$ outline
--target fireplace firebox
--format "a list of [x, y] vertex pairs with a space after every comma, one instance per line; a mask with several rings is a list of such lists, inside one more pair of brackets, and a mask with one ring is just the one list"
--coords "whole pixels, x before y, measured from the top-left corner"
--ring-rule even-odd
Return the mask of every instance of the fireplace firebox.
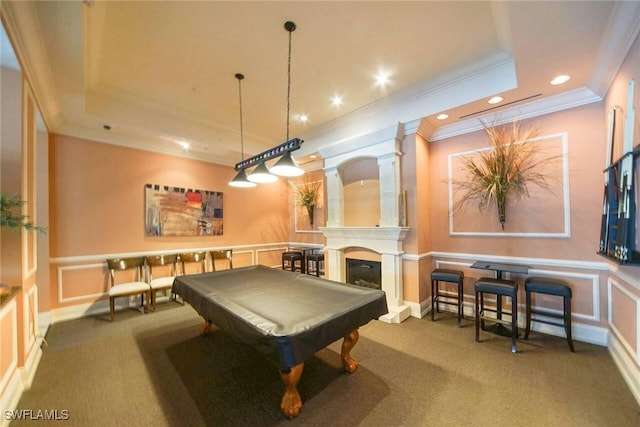
[[382, 289], [381, 283], [382, 281], [381, 274], [381, 262], [348, 258], [346, 258], [346, 267], [347, 283], [374, 289]]

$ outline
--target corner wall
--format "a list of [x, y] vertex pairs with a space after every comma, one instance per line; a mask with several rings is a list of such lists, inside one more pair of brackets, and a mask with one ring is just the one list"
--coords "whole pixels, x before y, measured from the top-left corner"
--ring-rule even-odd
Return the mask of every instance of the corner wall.
[[[640, 266], [622, 266], [609, 262], [608, 266], [607, 291], [608, 298], [607, 307], [607, 322], [609, 327], [608, 346], [614, 360], [637, 400], [640, 402]], [[640, 147], [640, 35], [635, 41], [614, 80], [604, 100], [603, 113], [607, 114], [615, 106], [623, 107], [623, 118], [628, 104], [628, 94], [627, 89], [630, 80], [635, 80], [635, 92], [633, 102], [635, 110], [635, 126], [633, 136], [633, 147]], [[614, 148], [614, 161], [624, 154], [620, 144]], [[634, 184], [640, 189], [640, 181]], [[603, 145], [602, 152], [606, 151]]]

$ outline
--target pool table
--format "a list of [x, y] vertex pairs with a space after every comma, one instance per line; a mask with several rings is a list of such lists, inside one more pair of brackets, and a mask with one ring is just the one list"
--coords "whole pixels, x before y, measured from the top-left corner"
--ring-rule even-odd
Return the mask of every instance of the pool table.
[[352, 373], [357, 369], [358, 363], [350, 354], [359, 337], [358, 328], [388, 312], [385, 294], [382, 290], [370, 289], [328, 280], [308, 275], [258, 265], [248, 267], [191, 275], [179, 276], [175, 279], [172, 290], [193, 307], [205, 320], [199, 331], [205, 335], [213, 324], [234, 338], [255, 348], [278, 366], [285, 388], [281, 403], [281, 409], [286, 417], [293, 418], [299, 414], [302, 403], [297, 387], [305, 361], [315, 353], [340, 338], [344, 338], [341, 350], [342, 365], [347, 372]]

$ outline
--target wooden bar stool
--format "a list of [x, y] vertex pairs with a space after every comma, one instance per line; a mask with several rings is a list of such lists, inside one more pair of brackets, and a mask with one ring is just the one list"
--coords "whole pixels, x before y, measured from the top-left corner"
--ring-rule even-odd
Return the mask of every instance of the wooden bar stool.
[[[496, 323], [496, 327], [497, 331], [500, 335], [504, 335], [508, 332], [512, 339], [511, 352], [516, 354], [516, 343], [518, 334], [517, 325], [517, 297], [518, 287], [517, 282], [510, 280], [487, 278], [480, 278], [475, 283], [475, 340], [479, 343], [479, 335], [480, 325], [485, 331], [484, 321], [489, 320]], [[511, 297], [512, 311], [505, 314], [511, 314], [511, 322], [502, 321], [502, 313], [503, 315], [501, 300], [503, 296]], [[495, 310], [484, 307], [484, 294], [487, 293], [496, 295], [497, 305]], [[485, 311], [496, 313], [496, 318], [489, 317], [485, 315]], [[508, 324], [512, 330], [506, 330], [503, 325]]]
[[[526, 305], [526, 327], [524, 339], [528, 339], [530, 331], [530, 323], [534, 321], [551, 325], [564, 327], [569, 347], [571, 352], [575, 352], [572, 340], [571, 321], [571, 306], [572, 290], [567, 281], [554, 278], [544, 277], [528, 277], [525, 281]], [[558, 296], [563, 298], [563, 314], [558, 314], [539, 310], [532, 308], [531, 297], [531, 293], [536, 293], [548, 295]], [[555, 322], [537, 318], [532, 318], [532, 314], [542, 315], [555, 318], [562, 319], [562, 323]]]
[[282, 270], [291, 270], [293, 273], [297, 270], [304, 273], [304, 257], [302, 253], [297, 251], [290, 251], [282, 253]]
[[[461, 321], [464, 317], [463, 298], [464, 298], [463, 287], [464, 275], [462, 271], [446, 269], [434, 269], [431, 274], [432, 307], [431, 312], [431, 320], [434, 321], [434, 314], [437, 310], [439, 314], [439, 304], [445, 304], [455, 306], [457, 307], [457, 327], [461, 328]], [[457, 291], [456, 302], [452, 301], [453, 297], [448, 294], [440, 294], [439, 282], [446, 282], [455, 283], [457, 286]]]
[[[318, 278], [321, 274], [324, 275], [324, 253], [311, 253], [306, 256], [306, 273], [311, 275], [314, 274]], [[310, 267], [314, 267], [313, 269]]]

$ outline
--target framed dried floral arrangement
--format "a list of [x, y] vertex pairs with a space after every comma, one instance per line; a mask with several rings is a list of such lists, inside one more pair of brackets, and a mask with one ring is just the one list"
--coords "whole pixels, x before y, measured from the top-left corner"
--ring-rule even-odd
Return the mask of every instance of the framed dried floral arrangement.
[[296, 232], [321, 232], [317, 229], [325, 224], [324, 190], [323, 185], [323, 181], [307, 181], [300, 183], [292, 183], [293, 191], [295, 199], [295, 206], [294, 215]]
[[487, 148], [449, 155], [449, 191], [450, 235], [477, 235], [549, 237], [568, 237], [570, 233], [570, 214], [567, 140], [567, 134], [557, 134], [540, 137], [515, 123], [511, 126], [485, 127], [491, 143]]

